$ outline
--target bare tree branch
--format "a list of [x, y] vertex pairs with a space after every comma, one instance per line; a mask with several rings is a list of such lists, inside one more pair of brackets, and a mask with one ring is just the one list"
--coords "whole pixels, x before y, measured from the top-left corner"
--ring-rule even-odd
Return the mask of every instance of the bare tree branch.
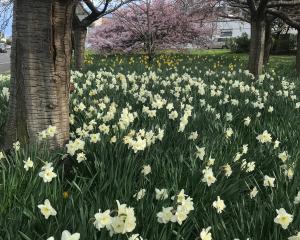
[[300, 0], [293, 0], [287, 1], [283, 1], [277, 0], [279, 1], [270, 1], [267, 5], [268, 8], [281, 7], [296, 6], [300, 6]]
[[267, 11], [268, 13], [273, 15], [276, 16], [281, 19], [289, 25], [294, 28], [298, 30], [300, 30], [300, 22], [298, 22], [294, 20], [287, 14], [282, 11], [274, 9], [268, 9]]

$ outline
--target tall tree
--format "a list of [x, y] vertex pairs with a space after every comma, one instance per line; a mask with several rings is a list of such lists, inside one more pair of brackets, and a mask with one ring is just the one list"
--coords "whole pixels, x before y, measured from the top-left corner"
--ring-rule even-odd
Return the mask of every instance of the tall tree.
[[284, 21], [290, 26], [294, 28], [298, 31], [297, 38], [297, 44], [296, 63], [296, 70], [299, 75], [300, 75], [300, 6], [296, 7], [285, 7], [268, 9], [268, 12], [271, 14], [280, 18]]
[[104, 25], [97, 28], [89, 35], [89, 41], [94, 49], [104, 52], [110, 52], [115, 51], [119, 52], [138, 51], [146, 51], [150, 62], [156, 50], [166, 48], [182, 46], [191, 43], [204, 39], [210, 31], [210, 26], [205, 25], [203, 21], [212, 12], [207, 9], [196, 13], [192, 13], [181, 8], [177, 1], [151, 0], [145, 0], [137, 4], [133, 3], [123, 10], [115, 12], [110, 20], [109, 24]]
[[249, 15], [249, 18], [251, 26], [251, 38], [249, 58], [249, 62], [248, 67], [251, 73], [252, 73], [256, 76], [262, 74], [264, 60], [266, 39], [266, 30], [268, 26], [268, 10], [273, 8], [290, 7], [300, 6], [300, 0], [289, 0], [285, 1], [277, 0], [228, 0], [226, 1], [230, 6], [230, 7], [239, 9], [245, 13]]
[[[89, 0], [81, 0], [78, 5], [85, 13], [83, 18], [80, 19], [78, 15], [74, 14], [73, 25], [73, 37], [75, 66], [78, 70], [83, 67], [85, 47], [85, 43], [87, 32], [87, 28], [93, 24], [97, 20], [115, 11], [121, 7], [135, 0], [118, 0], [114, 1], [110, 0], [97, 1]], [[76, 9], [75, 12], [76, 13]]]
[[37, 138], [37, 134], [51, 125], [57, 127], [57, 135], [51, 140], [50, 145], [56, 148], [63, 147], [69, 138], [69, 100], [70, 66], [72, 45], [71, 40], [72, 24], [74, 9], [77, 3], [77, 0], [14, 0], [13, 7], [13, 28], [11, 62], [11, 81], [10, 90], [9, 111], [6, 129], [5, 148], [10, 148], [13, 142], [17, 140], [27, 143], [33, 143]]

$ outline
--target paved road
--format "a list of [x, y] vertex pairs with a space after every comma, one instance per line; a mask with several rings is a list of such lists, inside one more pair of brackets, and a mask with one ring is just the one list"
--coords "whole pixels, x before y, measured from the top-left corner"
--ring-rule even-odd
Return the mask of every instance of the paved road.
[[7, 72], [10, 70], [10, 51], [6, 52], [8, 53], [0, 53], [0, 73]]

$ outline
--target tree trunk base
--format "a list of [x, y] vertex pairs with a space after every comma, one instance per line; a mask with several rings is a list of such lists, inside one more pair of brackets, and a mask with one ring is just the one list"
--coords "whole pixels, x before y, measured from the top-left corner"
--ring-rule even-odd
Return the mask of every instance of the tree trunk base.
[[259, 19], [255, 19], [251, 21], [251, 41], [250, 45], [249, 64], [249, 71], [257, 77], [262, 74], [263, 68], [264, 59], [265, 43], [265, 20]]
[[6, 128], [5, 145], [5, 149], [9, 149], [15, 141], [19, 141], [24, 144], [30, 144], [35, 143], [38, 139], [38, 133], [48, 128], [49, 125], [55, 126], [57, 130], [55, 137], [49, 139], [49, 143], [52, 148], [62, 148], [69, 139], [69, 96], [71, 49], [71, 34], [72, 20], [76, 0], [42, 0], [38, 1], [34, 0], [15, 0], [13, 14], [13, 29], [11, 59], [11, 77], [9, 110]]
[[84, 66], [85, 50], [85, 43], [86, 39], [87, 29], [86, 27], [82, 27], [78, 26], [80, 27], [76, 27], [73, 32], [74, 38], [74, 52], [75, 68], [77, 71], [82, 70], [83, 66]]

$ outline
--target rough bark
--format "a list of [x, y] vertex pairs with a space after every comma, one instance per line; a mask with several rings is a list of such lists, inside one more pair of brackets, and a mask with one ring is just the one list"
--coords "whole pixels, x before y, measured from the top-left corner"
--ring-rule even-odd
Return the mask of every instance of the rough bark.
[[296, 69], [299, 76], [300, 74], [300, 30], [298, 30], [297, 41], [297, 46], [296, 61]]
[[11, 147], [12, 143], [18, 140], [26, 144], [34, 143], [37, 138], [37, 134], [51, 125], [58, 127], [56, 137], [50, 140], [50, 146], [54, 148], [62, 147], [69, 140], [69, 87], [71, 52], [71, 36], [73, 11], [76, 1], [74, 0], [14, 0], [12, 48], [11, 57], [11, 77], [9, 111], [6, 128], [5, 147], [7, 149]]
[[265, 44], [264, 55], [264, 59], [263, 64], [265, 65], [269, 62], [270, 54], [272, 47], [273, 43], [272, 34], [272, 23], [268, 22], [266, 23], [265, 38]]
[[258, 76], [262, 74], [263, 67], [265, 39], [265, 19], [255, 18], [251, 20], [251, 41], [250, 45], [249, 64], [249, 71], [256, 76]]
[[81, 26], [74, 28], [73, 32], [74, 38], [74, 54], [75, 66], [76, 70], [81, 70], [83, 67], [84, 63], [85, 45], [86, 36], [87, 32], [87, 28], [85, 27], [79, 27]]

